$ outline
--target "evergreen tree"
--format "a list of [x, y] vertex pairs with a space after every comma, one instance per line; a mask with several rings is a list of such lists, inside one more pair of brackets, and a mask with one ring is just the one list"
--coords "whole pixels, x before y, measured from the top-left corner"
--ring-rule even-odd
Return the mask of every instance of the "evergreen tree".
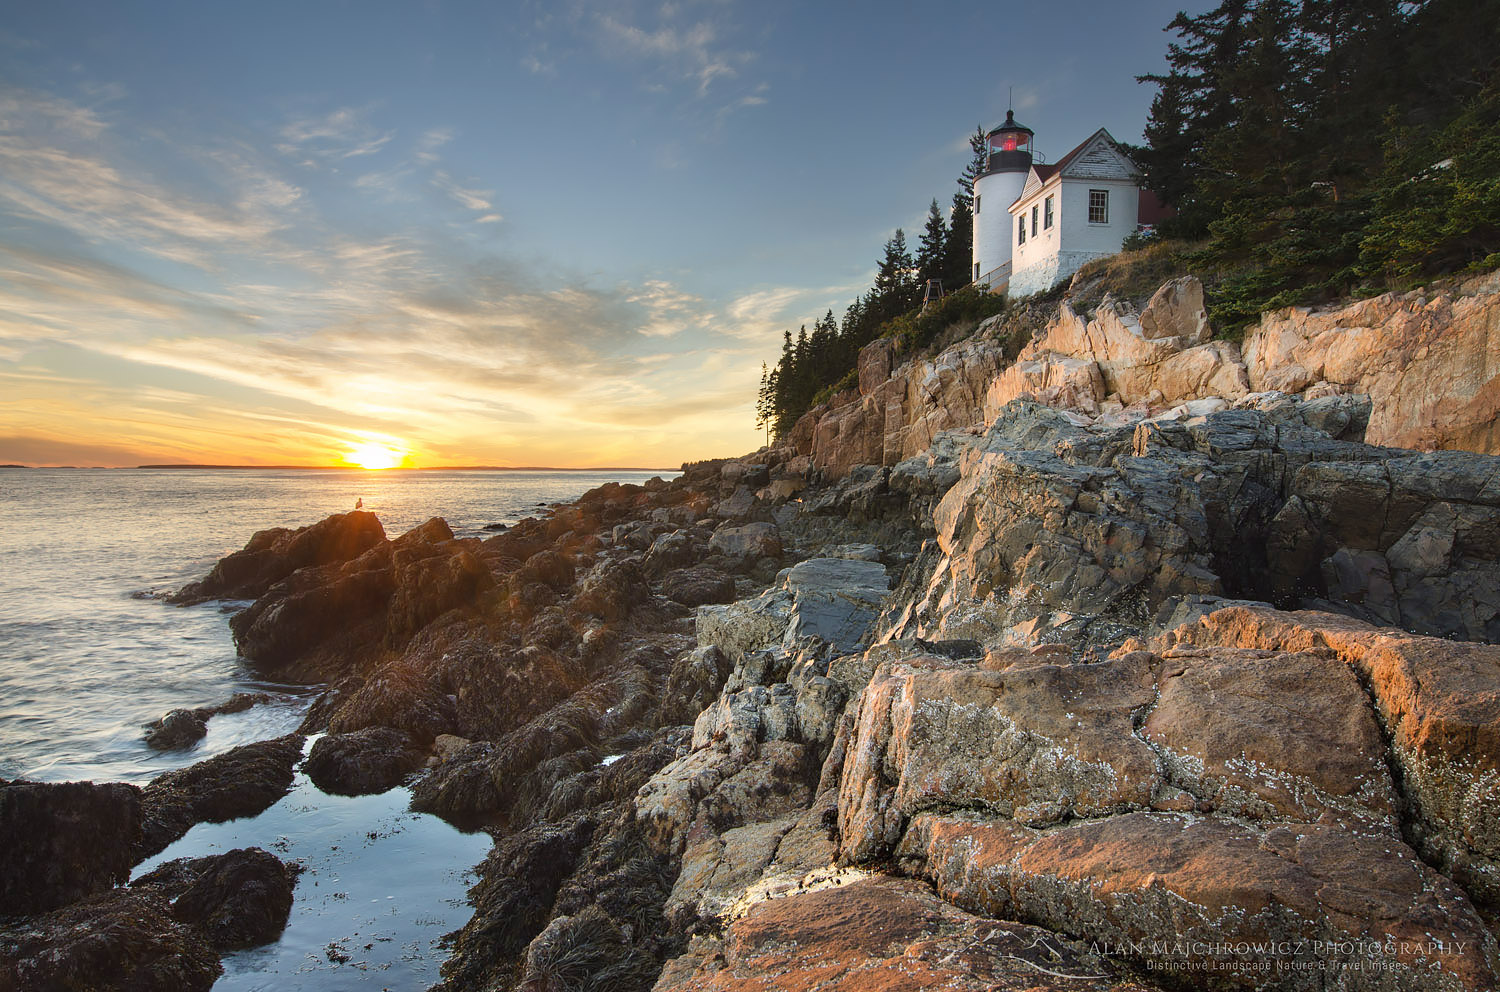
[[1412, 140], [1401, 128], [1394, 128], [1387, 150], [1388, 162], [1369, 225], [1362, 237], [1361, 258], [1363, 273], [1402, 286], [1436, 274], [1467, 268], [1487, 268], [1500, 265], [1500, 79], [1492, 79], [1487, 88], [1472, 99], [1456, 119], [1429, 140]]
[[959, 196], [972, 215], [974, 188], [975, 180], [984, 173], [987, 165], [987, 133], [982, 125], [977, 125], [975, 131], [968, 139], [971, 150], [971, 158], [958, 180], [960, 188]]
[[944, 280], [948, 261], [949, 231], [937, 201], [933, 199], [930, 204], [929, 212], [916, 258], [916, 279], [919, 290], [930, 279]]
[[907, 248], [904, 231], [899, 227], [885, 245], [868, 306], [877, 316], [877, 322], [892, 318], [906, 311], [914, 305], [915, 269], [913, 261]]
[[945, 290], [953, 291], [972, 282], [973, 232], [973, 219], [970, 205], [962, 199], [962, 193], [953, 196], [947, 244], [945, 250], [944, 273], [943, 277]]
[[1158, 87], [1145, 131], [1147, 149], [1139, 161], [1145, 172], [1147, 185], [1168, 205], [1178, 209], [1178, 217], [1170, 227], [1188, 234], [1200, 234], [1214, 216], [1213, 203], [1200, 203], [1195, 196], [1195, 183], [1205, 172], [1204, 144], [1235, 119], [1234, 99], [1222, 86], [1221, 74], [1241, 56], [1251, 0], [1226, 0], [1213, 10], [1192, 18], [1181, 11], [1166, 28], [1179, 36], [1168, 47], [1169, 72], [1136, 77]]
[[755, 410], [755, 426], [757, 430], [767, 430], [775, 425], [776, 419], [775, 375], [763, 361]]

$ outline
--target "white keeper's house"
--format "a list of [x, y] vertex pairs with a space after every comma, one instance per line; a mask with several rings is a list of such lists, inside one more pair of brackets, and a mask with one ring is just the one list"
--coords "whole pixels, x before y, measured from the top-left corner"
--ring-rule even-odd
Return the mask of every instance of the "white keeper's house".
[[1103, 127], [1054, 164], [1039, 164], [1033, 159], [1033, 130], [1019, 123], [1009, 111], [1005, 122], [986, 136], [986, 169], [974, 182], [973, 280], [1016, 297], [1047, 290], [1091, 260], [1117, 253], [1127, 235], [1160, 222], [1164, 212], [1154, 195], [1141, 187], [1141, 171]]

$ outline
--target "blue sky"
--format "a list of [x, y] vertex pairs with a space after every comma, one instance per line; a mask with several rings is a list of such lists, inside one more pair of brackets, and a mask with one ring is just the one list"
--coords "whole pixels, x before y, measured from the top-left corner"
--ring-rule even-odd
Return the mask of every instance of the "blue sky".
[[782, 331], [844, 307], [870, 283], [881, 246], [898, 225], [915, 241], [932, 197], [946, 208], [968, 157], [967, 134], [1002, 120], [1012, 86], [1016, 112], [1051, 161], [1102, 125], [1123, 141], [1139, 141], [1152, 91], [1132, 77], [1162, 67], [1173, 3], [756, 4], [717, 0], [658, 3], [56, 3], [0, 6], [0, 463], [95, 464], [188, 461], [330, 464], [359, 444], [387, 444], [418, 464], [670, 465], [757, 447], [752, 408], [762, 361], [775, 362]]

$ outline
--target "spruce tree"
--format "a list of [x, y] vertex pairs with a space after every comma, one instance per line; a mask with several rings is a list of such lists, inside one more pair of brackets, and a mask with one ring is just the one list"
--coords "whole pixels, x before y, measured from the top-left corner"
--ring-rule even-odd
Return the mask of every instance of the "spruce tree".
[[971, 158], [958, 180], [960, 191], [959, 195], [968, 209], [972, 212], [975, 180], [984, 173], [987, 165], [987, 133], [982, 125], [977, 125], [974, 133], [970, 135], [968, 140], [971, 150]]
[[934, 198], [930, 204], [928, 215], [916, 258], [916, 278], [919, 289], [930, 279], [944, 280], [946, 271], [949, 240], [949, 230], [937, 202]]
[[953, 198], [950, 214], [950, 223], [947, 243], [945, 247], [944, 278], [945, 290], [954, 291], [972, 282], [973, 228], [973, 219], [970, 205], [957, 192]]
[[877, 322], [890, 319], [912, 308], [915, 283], [914, 264], [907, 247], [904, 232], [899, 227], [885, 245], [871, 293], [871, 309], [878, 315]]

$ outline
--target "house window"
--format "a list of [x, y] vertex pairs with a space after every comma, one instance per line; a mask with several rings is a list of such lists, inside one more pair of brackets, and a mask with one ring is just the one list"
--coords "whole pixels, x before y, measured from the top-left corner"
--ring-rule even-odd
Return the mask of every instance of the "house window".
[[1109, 190], [1090, 189], [1089, 194], [1089, 207], [1088, 222], [1092, 224], [1107, 224], [1109, 220]]
[[981, 197], [976, 194], [974, 200], [974, 209], [973, 213], [977, 215], [980, 211], [980, 207]]
[[981, 275], [980, 270], [980, 263], [975, 262], [974, 267], [974, 276], [973, 278], [977, 281]]
[[1026, 241], [1026, 220], [1024, 215], [1018, 216], [1018, 244], [1024, 244]]
[[1052, 229], [1054, 222], [1054, 197], [1050, 196], [1045, 199], [1044, 208], [1044, 229]]
[[1039, 208], [1036, 204], [1031, 209], [1031, 234], [1034, 238], [1038, 232], [1038, 216]]

